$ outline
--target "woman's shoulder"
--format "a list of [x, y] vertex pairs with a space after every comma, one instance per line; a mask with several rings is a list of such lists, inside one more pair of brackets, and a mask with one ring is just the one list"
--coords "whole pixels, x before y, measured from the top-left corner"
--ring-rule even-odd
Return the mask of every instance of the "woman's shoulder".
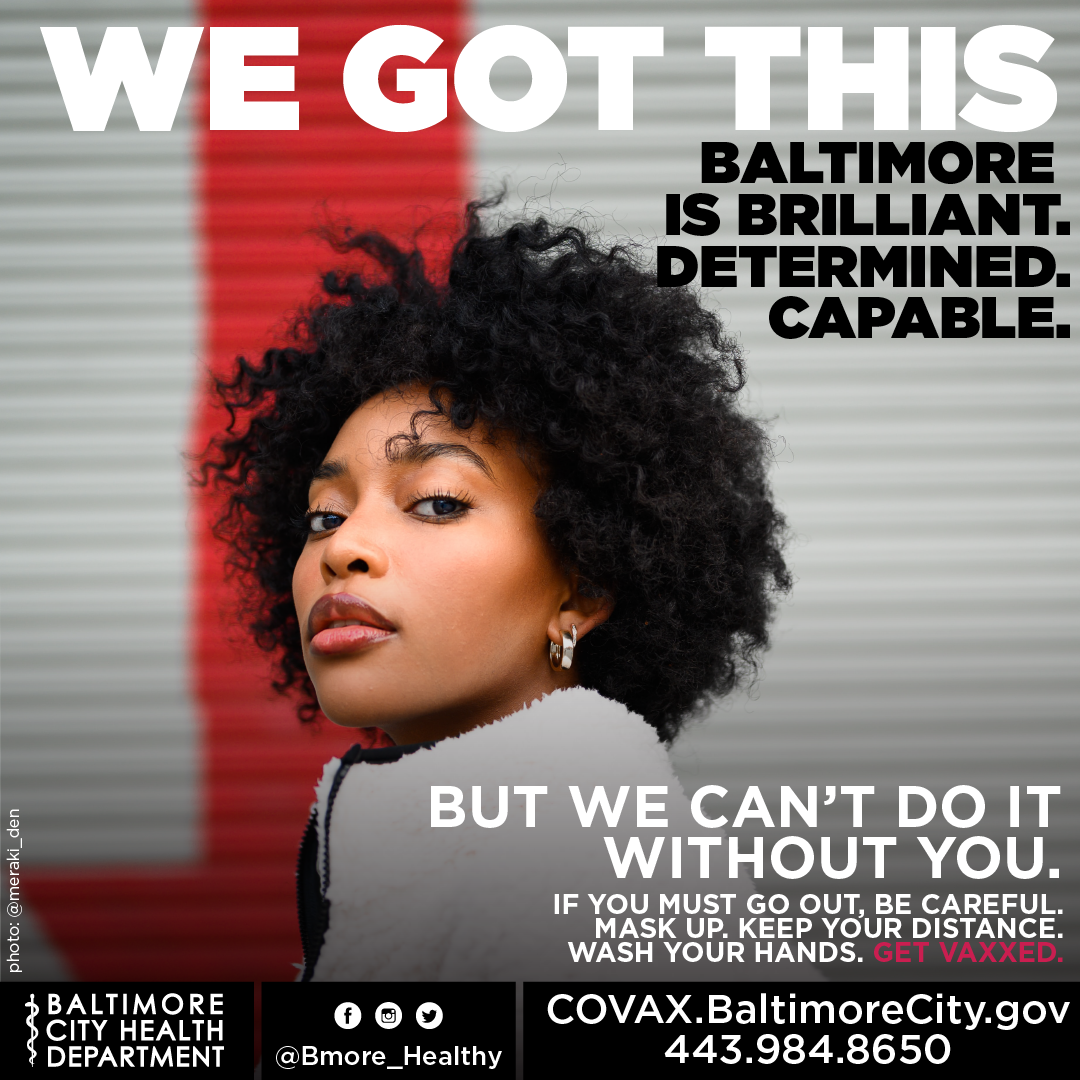
[[372, 784], [389, 789], [422, 784], [432, 776], [432, 783], [452, 783], [455, 776], [505, 784], [520, 780], [542, 783], [545, 775], [557, 781], [570, 777], [569, 783], [604, 784], [632, 776], [675, 779], [667, 754], [651, 726], [624, 706], [590, 689], [578, 687], [553, 692], [498, 721], [433, 744], [370, 750], [358, 747], [327, 765], [316, 792], [327, 797], [344, 766], [394, 764], [394, 769], [365, 770], [350, 780], [350, 784]]
[[[606, 786], [614, 799], [620, 786], [638, 784], [668, 788], [672, 796], [684, 797], [654, 730], [632, 712], [591, 690], [575, 689], [556, 692], [498, 722], [428, 746], [403, 748], [394, 756], [358, 750], [328, 764], [318, 788], [318, 816], [330, 925], [316, 978], [431, 977], [505, 977], [507, 971], [542, 971], [551, 950], [546, 924], [551, 889], [568, 881], [592, 882], [605, 849], [598, 828], [582, 830], [567, 787], [579, 786], [584, 802], [590, 802], [595, 785]], [[433, 798], [460, 810], [443, 814], [444, 826], [436, 825]], [[633, 816], [633, 799], [627, 799], [626, 816]], [[414, 928], [403, 935], [403, 922]]]
[[[566, 941], [595, 937], [589, 894], [651, 892], [656, 906], [660, 891], [715, 890], [720, 883], [682, 882], [671, 860], [672, 837], [690, 831], [689, 801], [653, 728], [623, 706], [587, 689], [558, 691], [499, 722], [428, 747], [402, 748], [398, 756], [344, 755], [340, 768], [331, 763], [319, 787], [329, 827], [326, 893], [330, 923], [316, 979], [548, 978], [709, 977], [703, 969], [671, 964], [658, 943], [654, 966], [615, 965], [615, 970], [586, 969], [574, 962]], [[583, 899], [575, 916], [556, 919], [551, 914], [551, 895], [570, 890]], [[632, 849], [656, 863], [643, 875], [636, 869], [617, 871], [615, 861], [635, 864]], [[743, 897], [753, 890], [746, 880], [722, 881], [723, 891]], [[749, 963], [735, 977], [770, 977]]]

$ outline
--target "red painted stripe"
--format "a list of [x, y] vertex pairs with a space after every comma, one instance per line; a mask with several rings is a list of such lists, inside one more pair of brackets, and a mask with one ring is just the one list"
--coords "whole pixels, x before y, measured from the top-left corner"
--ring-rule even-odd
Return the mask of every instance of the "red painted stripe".
[[[30, 897], [51, 935], [81, 979], [293, 979], [300, 952], [294, 912], [294, 861], [301, 832], [323, 762], [357, 739], [327, 723], [317, 733], [300, 726], [289, 705], [270, 693], [267, 658], [248, 644], [233, 612], [235, 596], [223, 573], [225, 552], [210, 535], [211, 504], [197, 501], [192, 687], [202, 716], [202, 861], [156, 870], [115, 868], [33, 874]], [[425, 26], [446, 40], [429, 64], [452, 69], [465, 26], [464, 0], [401, 0], [392, 4], [329, 0], [308, 6], [293, 0], [206, 0], [203, 25], [298, 25], [301, 56], [264, 62], [295, 65], [302, 128], [297, 132], [210, 132], [204, 129], [199, 150], [206, 363], [224, 371], [237, 353], [257, 353], [280, 332], [286, 315], [315, 295], [317, 274], [336, 262], [312, 231], [328, 218], [408, 236], [431, 215], [460, 213], [467, 165], [464, 124], [453, 106], [449, 120], [429, 131], [401, 134], [376, 131], [353, 115], [341, 89], [341, 71], [351, 44], [376, 27], [396, 22]], [[206, 398], [193, 420], [192, 446], [200, 448], [222, 420]], [[432, 260], [445, 250], [447, 232], [424, 235]]]

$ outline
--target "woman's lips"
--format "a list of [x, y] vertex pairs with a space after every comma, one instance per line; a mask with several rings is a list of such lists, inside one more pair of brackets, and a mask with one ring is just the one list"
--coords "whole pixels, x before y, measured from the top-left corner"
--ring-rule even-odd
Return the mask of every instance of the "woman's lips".
[[391, 637], [397, 628], [364, 600], [348, 593], [338, 593], [321, 597], [312, 608], [308, 621], [308, 634], [311, 651], [316, 655], [329, 656], [353, 653]]

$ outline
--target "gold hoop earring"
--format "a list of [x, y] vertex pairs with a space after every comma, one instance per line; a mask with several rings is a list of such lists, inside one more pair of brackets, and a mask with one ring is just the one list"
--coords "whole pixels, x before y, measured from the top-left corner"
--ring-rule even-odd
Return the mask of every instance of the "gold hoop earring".
[[570, 633], [562, 631], [562, 643], [549, 642], [549, 660], [552, 668], [557, 671], [561, 669], [567, 670], [571, 668], [577, 641], [576, 625], [572, 624]]

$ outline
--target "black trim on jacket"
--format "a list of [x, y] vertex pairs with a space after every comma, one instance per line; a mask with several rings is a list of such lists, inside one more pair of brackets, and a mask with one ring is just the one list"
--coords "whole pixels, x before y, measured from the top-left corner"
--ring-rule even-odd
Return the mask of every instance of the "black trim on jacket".
[[301, 981], [311, 981], [321, 952], [330, 918], [330, 903], [326, 895], [330, 884], [329, 831], [334, 802], [344, 779], [353, 764], [383, 764], [397, 762], [404, 756], [436, 746], [434, 741], [416, 744], [366, 749], [358, 744], [350, 748], [342, 757], [327, 798], [326, 849], [323, 853], [321, 873], [318, 863], [319, 842], [318, 808], [313, 807], [300, 846], [297, 868], [297, 898], [299, 925], [304, 962]]

